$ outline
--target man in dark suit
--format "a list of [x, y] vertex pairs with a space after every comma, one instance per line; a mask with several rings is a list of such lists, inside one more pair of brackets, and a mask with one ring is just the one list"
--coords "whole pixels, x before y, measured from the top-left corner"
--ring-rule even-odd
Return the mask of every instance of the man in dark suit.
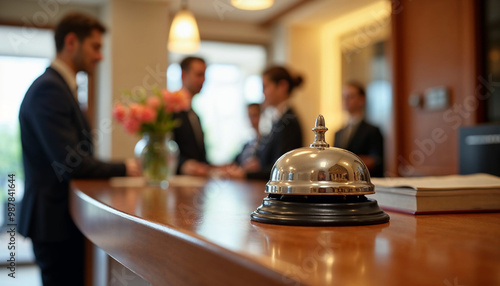
[[364, 110], [366, 102], [366, 97], [364, 89], [359, 83], [351, 82], [344, 86], [342, 93], [344, 109], [349, 113], [350, 117], [347, 125], [335, 133], [334, 146], [348, 150], [354, 153], [360, 157], [369, 169], [371, 176], [376, 177], [382, 177], [384, 170], [384, 151], [382, 134], [378, 128], [366, 122], [364, 118]]
[[101, 52], [102, 38], [105, 28], [95, 19], [81, 13], [71, 13], [62, 19], [55, 29], [55, 40], [57, 52], [56, 58], [42, 75], [36, 79], [28, 90], [21, 105], [19, 116], [25, 175], [25, 191], [19, 215], [19, 233], [32, 239], [36, 263], [40, 266], [43, 285], [83, 285], [84, 277], [84, 241], [82, 235], [70, 217], [68, 201], [70, 180], [74, 178], [107, 178], [113, 176], [139, 175], [138, 167], [134, 160], [130, 160], [125, 163], [105, 163], [93, 157], [93, 146], [89, 123], [79, 107], [76, 91], [76, 72], [83, 71], [92, 74], [96, 65], [102, 58]]
[[[206, 156], [206, 151], [204, 143], [204, 135], [201, 126], [200, 120], [196, 113], [190, 107], [189, 110], [177, 113], [173, 116], [180, 120], [180, 126], [174, 129], [174, 139], [179, 146], [180, 155], [177, 173], [179, 174], [199, 176], [208, 176], [210, 169]], [[199, 93], [203, 86], [205, 78], [206, 63], [202, 58], [190, 56], [182, 60], [180, 64], [182, 72], [182, 80], [183, 86], [181, 91], [185, 93], [189, 98], [190, 105], [194, 96]]]

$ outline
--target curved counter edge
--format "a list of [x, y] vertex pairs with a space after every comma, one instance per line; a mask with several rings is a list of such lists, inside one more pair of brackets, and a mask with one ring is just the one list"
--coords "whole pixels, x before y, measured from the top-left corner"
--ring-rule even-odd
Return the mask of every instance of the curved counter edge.
[[70, 212], [75, 223], [82, 233], [93, 243], [135, 273], [154, 285], [276, 285], [297, 284], [288, 277], [230, 251], [222, 248], [193, 235], [121, 212], [87, 195], [72, 182], [70, 194]]

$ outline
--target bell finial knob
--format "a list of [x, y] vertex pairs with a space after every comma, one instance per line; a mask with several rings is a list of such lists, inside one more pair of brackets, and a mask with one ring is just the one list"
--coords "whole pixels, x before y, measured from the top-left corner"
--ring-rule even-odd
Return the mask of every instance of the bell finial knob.
[[325, 141], [325, 133], [328, 129], [325, 125], [325, 121], [323, 116], [320, 113], [317, 118], [315, 123], [315, 127], [311, 130], [316, 133], [315, 134], [315, 141], [309, 146], [314, 148], [321, 149], [328, 148], [329, 144]]

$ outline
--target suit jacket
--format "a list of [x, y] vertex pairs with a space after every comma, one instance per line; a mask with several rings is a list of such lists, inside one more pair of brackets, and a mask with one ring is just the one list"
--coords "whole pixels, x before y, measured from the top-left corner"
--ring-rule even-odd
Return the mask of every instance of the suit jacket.
[[247, 178], [252, 179], [269, 180], [272, 168], [277, 159], [287, 152], [297, 148], [303, 147], [302, 134], [299, 121], [293, 110], [289, 108], [278, 121], [273, 124], [271, 131], [268, 135], [262, 137], [259, 142], [256, 152], [256, 156], [258, 159], [261, 166], [261, 170], [257, 172], [253, 172], [247, 173]]
[[[179, 162], [177, 172], [179, 174], [181, 168], [185, 161], [189, 159], [193, 159], [200, 162], [208, 163], [206, 156], [206, 151], [204, 143], [199, 143], [196, 138], [195, 132], [191, 123], [189, 119], [188, 111], [184, 111], [174, 114], [174, 118], [180, 120], [180, 125], [173, 130], [174, 138], [179, 147]], [[203, 132], [201, 132], [201, 142], [204, 142]], [[196, 120], [201, 124], [198, 117], [196, 115]]]
[[93, 146], [89, 124], [81, 110], [77, 101], [63, 77], [55, 70], [49, 67], [29, 88], [22, 102], [19, 114], [25, 176], [25, 192], [20, 208], [20, 213], [18, 227], [21, 234], [38, 241], [59, 241], [68, 238], [76, 228], [70, 216], [68, 203], [69, 183], [72, 178], [107, 178], [113, 176], [122, 176], [126, 174], [125, 165], [121, 163], [117, 164], [101, 162], [93, 157]]
[[235, 158], [232, 162], [240, 166], [247, 160], [254, 157], [256, 152], [258, 141], [256, 137], [245, 144], [240, 152]]
[[346, 129], [345, 127], [336, 132], [335, 135], [334, 146], [344, 148], [358, 155], [367, 155], [373, 157], [376, 162], [375, 168], [369, 171], [372, 177], [382, 177], [384, 170], [384, 148], [383, 137], [379, 129], [379, 128], [368, 123], [363, 119], [359, 124], [357, 129], [354, 132], [349, 141], [347, 146], [339, 146], [339, 143]]

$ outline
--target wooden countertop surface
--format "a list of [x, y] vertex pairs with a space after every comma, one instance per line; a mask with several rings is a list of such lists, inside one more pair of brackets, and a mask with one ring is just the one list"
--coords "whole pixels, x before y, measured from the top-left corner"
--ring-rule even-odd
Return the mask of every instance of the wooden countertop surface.
[[205, 182], [193, 178], [192, 185], [174, 184], [166, 190], [154, 187], [111, 186], [109, 180], [77, 180], [73, 182], [70, 196], [71, 212], [76, 224], [89, 239], [121, 263], [154, 285], [443, 285], [447, 286], [470, 285], [500, 285], [500, 213], [420, 215], [416, 216], [388, 211], [391, 219], [389, 223], [377, 225], [345, 227], [303, 227], [262, 224], [250, 220], [250, 213], [258, 207], [264, 197], [265, 182], [212, 180]]

